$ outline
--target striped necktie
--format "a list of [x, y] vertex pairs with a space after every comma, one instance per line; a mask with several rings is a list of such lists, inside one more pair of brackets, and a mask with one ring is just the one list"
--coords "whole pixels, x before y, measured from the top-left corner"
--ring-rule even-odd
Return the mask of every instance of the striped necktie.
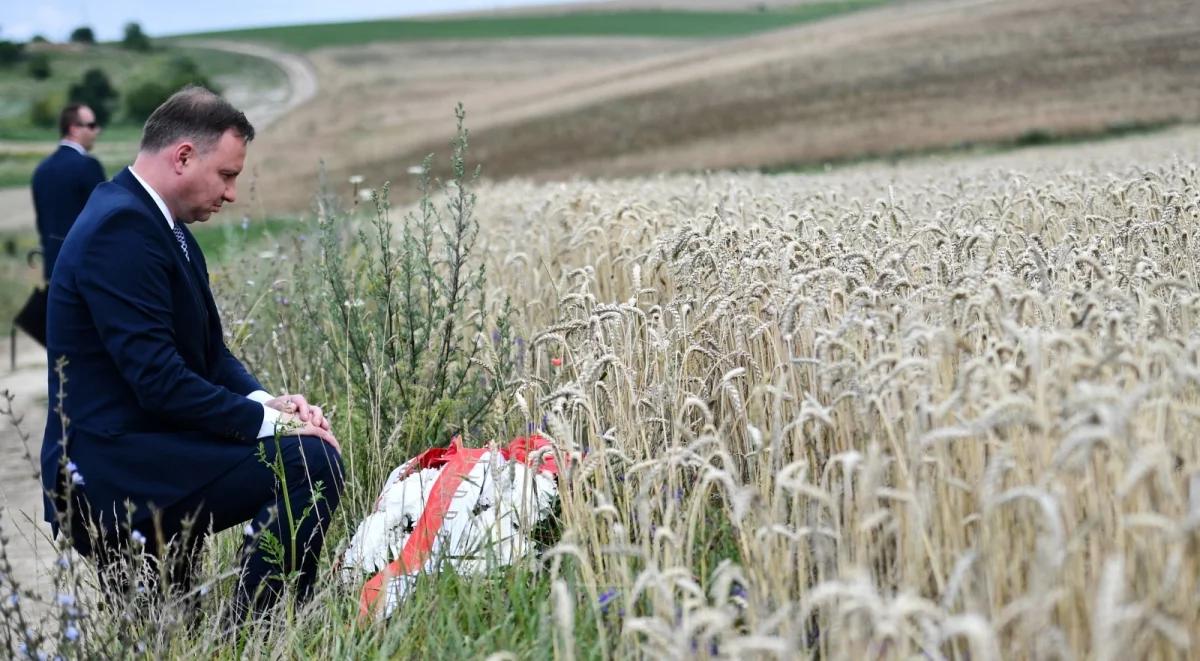
[[173, 226], [173, 232], [180, 245], [186, 260], [190, 262], [190, 257], [185, 237], [181, 228], [178, 223]]

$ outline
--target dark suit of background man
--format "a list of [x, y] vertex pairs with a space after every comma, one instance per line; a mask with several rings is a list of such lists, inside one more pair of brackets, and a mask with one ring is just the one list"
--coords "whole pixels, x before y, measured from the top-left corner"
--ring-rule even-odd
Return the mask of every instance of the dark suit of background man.
[[89, 154], [101, 129], [90, 106], [73, 104], [62, 109], [59, 120], [60, 140], [58, 149], [41, 162], [34, 172], [31, 185], [36, 216], [36, 222], [43, 253], [44, 279], [49, 282], [54, 264], [64, 239], [95, 187], [107, 178], [100, 162]]
[[[236, 197], [235, 184], [254, 130], [241, 112], [204, 88], [188, 87], [172, 96], [147, 119], [135, 163], [96, 189], [63, 243], [49, 291], [48, 330], [50, 413], [41, 451], [48, 522], [66, 528], [76, 549], [105, 566], [114, 556], [114, 544], [140, 543], [164, 564], [166, 575], [188, 587], [203, 532], [210, 527], [217, 531], [250, 521], [235, 612], [260, 611], [277, 600], [281, 568], [271, 563], [260, 541], [265, 528], [284, 544], [286, 571], [299, 571], [299, 596], [310, 595], [323, 536], [343, 489], [340, 450], [322, 411], [299, 395], [271, 396], [227, 349], [211, 291], [205, 258], [186, 224], [204, 221]], [[61, 381], [54, 366], [59, 357], [66, 358], [63, 407], [69, 422], [65, 442], [55, 406]], [[272, 463], [281, 455], [286, 471], [286, 490], [256, 455], [261, 446]], [[157, 545], [153, 509], [160, 510], [162, 538], [183, 543], [164, 550]], [[198, 534], [183, 535], [185, 517], [199, 513]], [[88, 521], [107, 536], [101, 544], [83, 534]], [[275, 444], [274, 433], [279, 421], [297, 426]], [[125, 526], [127, 503], [133, 504], [132, 526]], [[288, 524], [286, 497], [297, 527]], [[67, 518], [68, 490], [74, 516]], [[315, 499], [316, 505], [306, 518], [301, 516]]]

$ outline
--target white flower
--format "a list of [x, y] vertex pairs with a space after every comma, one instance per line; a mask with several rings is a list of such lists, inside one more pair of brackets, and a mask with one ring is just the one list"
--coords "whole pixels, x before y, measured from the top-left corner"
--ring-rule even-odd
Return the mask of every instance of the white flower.
[[146, 541], [145, 536], [140, 532], [135, 530], [131, 533], [130, 537], [133, 542], [139, 545], [145, 545]]
[[74, 485], [80, 486], [85, 484], [85, 480], [81, 474], [77, 472], [71, 473], [71, 478]]
[[349, 183], [356, 185], [363, 183], [364, 179], [363, 175], [353, 175], [349, 177]]
[[252, 537], [255, 535], [254, 529], [253, 529], [252, 525], [248, 523], [244, 527], [243, 531], [245, 536]]
[[424, 173], [425, 171], [424, 167], [420, 165], [415, 165], [407, 168], [407, 173], [411, 175], [419, 175]]

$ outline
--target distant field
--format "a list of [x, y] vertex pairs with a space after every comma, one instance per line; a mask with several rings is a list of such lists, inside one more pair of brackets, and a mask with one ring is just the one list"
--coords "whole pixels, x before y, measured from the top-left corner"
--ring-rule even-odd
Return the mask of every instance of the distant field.
[[731, 37], [785, 27], [867, 7], [884, 4], [888, 0], [846, 0], [807, 4], [788, 9], [765, 11], [712, 12], [635, 10], [612, 12], [592, 12], [555, 15], [487, 17], [435, 20], [387, 20], [275, 27], [186, 35], [190, 38], [218, 38], [265, 42], [293, 49], [308, 50], [325, 47], [358, 45], [370, 42], [418, 40], [588, 36], [614, 36], [678, 38]]
[[[59, 138], [57, 128], [32, 125], [29, 118], [30, 108], [39, 99], [52, 97], [54, 108], [66, 102], [69, 86], [81, 78], [85, 70], [96, 67], [105, 71], [119, 94], [144, 81], [155, 80], [169, 65], [171, 59], [183, 55], [195, 61], [204, 75], [218, 87], [227, 91], [237, 88], [252, 93], [279, 88], [287, 84], [285, 74], [272, 63], [260, 58], [209, 49], [170, 46], [150, 53], [138, 54], [108, 45], [100, 45], [90, 48], [62, 48], [48, 52], [51, 59], [52, 76], [44, 81], [36, 81], [29, 77], [23, 64], [0, 70], [0, 188], [28, 185], [33, 169], [52, 149]], [[113, 118], [99, 136], [95, 153], [110, 176], [132, 160], [141, 131], [140, 122], [132, 122], [124, 117], [122, 96], [113, 105]]]
[[253, 149], [265, 208], [305, 210], [321, 162], [333, 182], [361, 173], [372, 186], [390, 180], [397, 195], [412, 188], [406, 171], [429, 153], [445, 149], [455, 102], [466, 104], [474, 151], [487, 177], [557, 179], [719, 169], [788, 170], [883, 156], [921, 154], [969, 146], [1012, 147], [1097, 137], [1200, 121], [1200, 4], [1179, 0], [1157, 0], [1133, 6], [1122, 0], [1012, 0], [1005, 2], [896, 2], [819, 21], [738, 38], [701, 40], [577, 38], [378, 43], [310, 51], [323, 85], [319, 97], [284, 120]]
[[[55, 128], [38, 127], [31, 124], [29, 114], [34, 103], [43, 98], [52, 98], [56, 105], [66, 102], [69, 87], [81, 79], [86, 70], [98, 67], [105, 72], [119, 94], [143, 82], [160, 79], [172, 59], [182, 55], [194, 60], [202, 72], [219, 86], [227, 86], [232, 80], [247, 81], [264, 88], [284, 84], [284, 75], [272, 63], [258, 58], [204, 49], [168, 47], [148, 53], [136, 53], [113, 46], [102, 44], [87, 48], [65, 47], [43, 51], [49, 55], [52, 75], [44, 80], [35, 80], [29, 76], [24, 63], [0, 69], [0, 140], [54, 140], [57, 135]], [[128, 128], [123, 113], [123, 98], [119, 96], [113, 106], [113, 120], [108, 132], [108, 139], [127, 139], [131, 134], [135, 140], [139, 132], [138, 127]]]

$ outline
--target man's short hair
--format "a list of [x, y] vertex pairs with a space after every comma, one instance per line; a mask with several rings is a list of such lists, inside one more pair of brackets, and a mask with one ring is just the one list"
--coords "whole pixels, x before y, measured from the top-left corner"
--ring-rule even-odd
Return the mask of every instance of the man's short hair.
[[78, 103], [73, 103], [64, 107], [60, 113], [59, 118], [59, 123], [60, 137], [67, 137], [71, 127], [79, 121], [80, 114], [80, 110], [86, 106], [86, 104]]
[[145, 123], [140, 144], [140, 151], [151, 153], [159, 151], [183, 139], [190, 139], [201, 153], [209, 151], [226, 131], [232, 129], [247, 143], [256, 135], [254, 129], [243, 113], [219, 96], [204, 87], [189, 85], [176, 92], [153, 112]]

